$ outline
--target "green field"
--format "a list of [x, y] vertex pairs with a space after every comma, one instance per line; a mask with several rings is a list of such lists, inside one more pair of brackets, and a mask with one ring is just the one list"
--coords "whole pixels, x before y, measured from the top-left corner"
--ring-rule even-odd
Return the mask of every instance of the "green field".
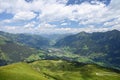
[[44, 76], [33, 69], [32, 68], [32, 67], [25, 63], [20, 62], [22, 63], [17, 63], [5, 66], [1, 67], [0, 68], [0, 80], [47, 80]]
[[117, 72], [111, 69], [109, 69], [102, 67], [99, 66], [94, 64], [86, 64], [74, 62], [70, 62], [61, 60], [39, 60], [41, 61], [36, 61], [32, 63], [26, 63], [22, 62], [9, 65], [1, 67], [0, 68], [0, 80], [119, 80], [120, 78], [120, 73], [119, 71]]

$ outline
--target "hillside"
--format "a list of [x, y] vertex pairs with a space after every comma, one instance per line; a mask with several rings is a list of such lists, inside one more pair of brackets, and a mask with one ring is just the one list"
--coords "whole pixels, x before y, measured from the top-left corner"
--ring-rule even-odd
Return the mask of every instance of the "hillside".
[[2, 52], [9, 58], [10, 62], [16, 62], [24, 60], [26, 58], [32, 54], [36, 54], [37, 52], [38, 51], [34, 49], [26, 46], [14, 43], [6, 43], [8, 44], [0, 45], [0, 47]]
[[49, 45], [49, 40], [48, 39], [43, 37], [39, 35], [29, 34], [13, 34], [5, 32], [0, 31], [0, 35], [9, 39], [14, 42], [15, 42], [26, 45], [30, 47], [39, 49], [44, 47], [48, 47]]
[[49, 45], [52, 46], [60, 39], [61, 39], [69, 35], [72, 35], [69, 33], [70, 34], [67, 33], [65, 34], [42, 34], [42, 36], [43, 36], [49, 40]]
[[82, 32], [78, 34], [74, 35], [68, 36], [58, 41], [55, 45], [55, 46], [61, 48], [59, 47], [66, 48], [66, 47], [70, 48], [71, 51], [75, 54], [79, 54], [81, 56], [86, 56], [91, 59], [95, 61], [96, 62], [104, 63], [107, 64], [115, 66], [120, 67], [120, 44], [119, 46], [120, 42], [120, 31], [114, 30], [112, 31], [104, 32], [88, 33]]
[[[47, 40], [46, 42], [46, 38], [41, 37], [38, 35], [19, 34], [14, 34], [2, 32], [0, 32], [0, 60], [1, 64], [0, 65], [4, 64], [8, 64], [5, 62], [17, 62], [25, 60], [27, 57], [27, 60], [31, 62], [32, 61], [42, 59], [59, 59], [82, 62], [89, 62], [98, 63], [98, 64], [112, 67], [116, 68], [120, 68], [120, 46], [120, 31], [114, 30], [112, 31], [105, 32], [87, 33], [83, 32], [65, 37], [64, 38], [59, 40], [57, 38], [58, 42], [55, 45], [56, 48], [50, 46], [49, 43], [51, 41]], [[38, 52], [39, 49], [41, 51], [42, 48], [42, 52]], [[52, 44], [53, 45], [54, 41]], [[55, 37], [54, 38], [55, 40]], [[51, 39], [52, 41], [52, 38]], [[34, 48], [31, 48], [32, 47]], [[34, 49], [35, 48], [37, 49]]]
[[0, 31], [0, 66], [3, 65], [10, 63], [22, 61], [26, 59], [28, 57], [33, 54], [37, 54], [38, 53], [38, 49], [42, 48], [49, 47], [49, 40], [46, 38], [40, 36], [40, 35], [24, 34], [14, 34]]
[[47, 80], [43, 75], [34, 70], [33, 69], [32, 67], [25, 63], [20, 62], [22, 63], [17, 63], [5, 66], [1, 67], [0, 68], [0, 80]]
[[17, 79], [22, 80], [69, 80], [67, 79], [72, 80], [119, 80], [120, 76], [120, 72], [116, 70], [104, 68], [94, 64], [87, 64], [74, 62], [70, 62], [59, 60], [40, 60], [42, 61], [38, 61], [31, 63], [28, 64], [24, 63], [17, 63], [1, 67], [0, 68], [0, 80], [19, 80]]
[[7, 37], [0, 35], [0, 66], [3, 65], [10, 63], [21, 61], [28, 57], [34, 53], [35, 55], [37, 52], [38, 51], [30, 47], [23, 45], [23, 44], [12, 41], [9, 37]]

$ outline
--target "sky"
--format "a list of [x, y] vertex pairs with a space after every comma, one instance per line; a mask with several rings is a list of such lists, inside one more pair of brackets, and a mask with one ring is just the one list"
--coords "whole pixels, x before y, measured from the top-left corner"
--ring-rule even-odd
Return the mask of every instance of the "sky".
[[[82, 31], [89, 32], [89, 33], [94, 32], [102, 32], [111, 30], [115, 29], [120, 30], [120, 0], [82, 0], [84, 2], [78, 2], [79, 0], [0, 0], [0, 31], [3, 31], [13, 33], [23, 33], [42, 34], [52, 34], [61, 33], [59, 34], [68, 33], [78, 33]], [[109, 3], [108, 1], [109, 1], [111, 2]], [[90, 1], [92, 2], [87, 2]], [[98, 2], [101, 1], [103, 2]]]

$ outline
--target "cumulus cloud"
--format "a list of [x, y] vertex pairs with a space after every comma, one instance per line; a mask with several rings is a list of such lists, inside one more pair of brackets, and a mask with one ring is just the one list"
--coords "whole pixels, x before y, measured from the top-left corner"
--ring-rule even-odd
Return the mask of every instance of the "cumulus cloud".
[[28, 11], [30, 12], [20, 12], [16, 13], [14, 17], [12, 18], [15, 20], [30, 20], [36, 17], [36, 14], [32, 12]]
[[[17, 30], [14, 32], [37, 32], [35, 33], [42, 32], [48, 33], [61, 32], [70, 32], [74, 33], [82, 31], [90, 32], [97, 31], [105, 31], [113, 29], [117, 29], [120, 30], [120, 9], [120, 1], [118, 0], [112, 0], [110, 5], [107, 6], [101, 3], [99, 3], [96, 5], [92, 5], [86, 2], [79, 5], [66, 5], [66, 4], [68, 0], [34, 0], [31, 2], [27, 2], [24, 0], [11, 0], [13, 1], [7, 0], [0, 0], [0, 13], [7, 12], [5, 13], [10, 13], [14, 16], [10, 19], [6, 19], [1, 21], [0, 24], [1, 30], [8, 30], [6, 31], [13, 30]], [[23, 27], [17, 26], [9, 26], [11, 25], [6, 26], [2, 25], [6, 23], [12, 23], [18, 21], [22, 21], [27, 23], [22, 26]], [[73, 25], [72, 21], [74, 21], [79, 24], [77, 25]], [[62, 21], [64, 21], [64, 23], [59, 23]], [[65, 28], [61, 26], [66, 26]], [[71, 23], [72, 25], [68, 24]], [[31, 22], [26, 22], [29, 21]], [[70, 26], [72, 27], [69, 27]]]
[[67, 23], [65, 23], [65, 22], [61, 24], [62, 26], [67, 25], [69, 24]]
[[105, 11], [107, 10], [104, 4], [94, 5], [92, 5], [88, 3], [84, 3], [80, 5], [65, 6], [64, 4], [60, 4], [56, 3], [54, 4], [46, 4], [44, 8], [41, 9], [41, 13], [42, 12], [39, 17], [39, 19], [43, 20], [44, 21], [50, 21], [48, 22], [54, 21], [66, 19], [78, 21], [82, 19], [82, 20], [92, 18], [96, 16], [97, 17], [103, 16], [101, 15], [105, 13], [103, 12], [107, 12]]
[[120, 0], [115, 0], [117, 1], [111, 0], [111, 2], [110, 7], [115, 9], [118, 10], [120, 9], [120, 5], [118, 4], [120, 4]]
[[21, 11], [25, 11], [29, 9], [29, 4], [23, 0], [11, 0], [13, 1], [9, 0], [0, 0], [0, 12], [2, 12], [13, 13], [13, 14], [18, 12]]

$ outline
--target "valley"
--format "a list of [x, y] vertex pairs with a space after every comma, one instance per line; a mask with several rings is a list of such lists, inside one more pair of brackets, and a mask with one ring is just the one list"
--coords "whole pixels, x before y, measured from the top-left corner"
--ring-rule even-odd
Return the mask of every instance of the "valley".
[[120, 0], [0, 0], [0, 80], [120, 80]]
[[59, 38], [60, 35], [57, 35], [51, 38], [52, 37], [44, 37], [40, 35], [20, 34], [13, 34], [4, 32], [0, 32], [0, 80], [19, 80], [17, 79], [24, 80], [68, 80], [66, 79], [73, 80], [119, 80], [120, 76], [120, 56], [119, 52], [120, 48], [119, 42], [120, 43], [119, 38], [120, 40], [120, 31], [114, 30], [112, 31], [101, 33], [87, 33], [83, 32], [76, 34], [66, 34], [66, 36], [61, 35], [61, 37]]

